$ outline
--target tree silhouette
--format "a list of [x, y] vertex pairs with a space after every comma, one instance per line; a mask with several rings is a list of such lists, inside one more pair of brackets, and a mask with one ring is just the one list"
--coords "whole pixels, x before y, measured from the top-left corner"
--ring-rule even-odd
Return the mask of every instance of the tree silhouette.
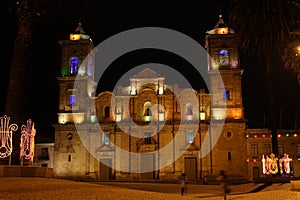
[[255, 55], [265, 60], [265, 65], [267, 84], [267, 101], [268, 105], [267, 118], [269, 127], [272, 133], [272, 150], [276, 156], [278, 156], [277, 125], [276, 102], [274, 92], [274, 73], [272, 73], [272, 69], [277, 63], [273, 62], [274, 54], [278, 55], [282, 47], [291, 37], [291, 32], [299, 28], [300, 10], [300, 6], [299, 1], [295, 0], [236, 0], [229, 0], [229, 25], [235, 30], [239, 37], [241, 50], [245, 53]]

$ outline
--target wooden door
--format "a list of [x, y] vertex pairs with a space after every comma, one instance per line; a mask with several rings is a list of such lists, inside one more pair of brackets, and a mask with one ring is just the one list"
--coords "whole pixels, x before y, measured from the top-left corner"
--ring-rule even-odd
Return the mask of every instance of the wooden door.
[[260, 175], [259, 171], [259, 167], [253, 167], [253, 180], [254, 180], [260, 177], [260, 176], [259, 173]]
[[112, 159], [108, 159], [110, 158], [106, 159], [100, 159], [100, 180], [111, 180], [112, 178], [112, 170], [111, 166], [112, 162]]
[[[155, 159], [154, 154], [141, 154], [141, 173], [142, 171], [141, 176], [141, 180], [151, 180], [155, 179]], [[145, 170], [147, 172], [144, 172]]]
[[187, 176], [187, 180], [196, 180], [197, 178], [197, 162], [196, 158], [185, 158], [185, 162], [184, 160], [185, 166], [185, 172]]

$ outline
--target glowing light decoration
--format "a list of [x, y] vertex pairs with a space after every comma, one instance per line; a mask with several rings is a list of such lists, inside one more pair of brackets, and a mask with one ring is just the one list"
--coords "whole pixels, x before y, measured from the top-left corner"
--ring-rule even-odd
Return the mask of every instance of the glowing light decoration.
[[73, 41], [80, 40], [81, 37], [80, 34], [70, 34], [70, 40]]
[[165, 113], [163, 112], [159, 112], [158, 117], [159, 121], [164, 121], [165, 119]]
[[1, 142], [0, 151], [0, 158], [4, 158], [10, 156], [12, 152], [13, 148], [12, 143], [12, 135], [14, 130], [15, 132], [18, 128], [19, 127], [15, 124], [13, 124], [9, 125], [10, 117], [8, 117], [5, 115], [4, 117], [0, 117], [0, 144]]
[[96, 123], [97, 122], [97, 118], [95, 114], [91, 114], [90, 117], [90, 119], [92, 123]]
[[34, 153], [34, 148], [35, 144], [34, 139], [36, 134], [36, 130], [34, 127], [34, 122], [30, 119], [27, 120], [27, 125], [22, 125], [21, 128], [21, 136], [20, 149], [20, 153], [21, 165], [23, 162], [23, 157], [26, 161], [27, 159], [31, 165], [33, 163]]
[[258, 136], [256, 135], [254, 135], [255, 140]]
[[278, 134], [278, 138], [282, 137], [281, 136], [281, 134]]
[[121, 113], [117, 113], [115, 116], [116, 123], [117, 122], [118, 122], [122, 121], [122, 114]]
[[160, 86], [158, 92], [159, 95], [163, 94], [164, 91], [162, 86]]
[[201, 121], [205, 120], [206, 116], [206, 113], [203, 111], [201, 111], [200, 114], [200, 119]]
[[286, 133], [285, 136], [288, 137], [289, 137], [289, 133]]
[[224, 27], [222, 28], [217, 28], [217, 34], [228, 34], [229, 30], [228, 31], [228, 27]]
[[248, 139], [250, 136], [251, 135], [247, 134], [244, 136]]
[[234, 119], [241, 119], [242, 117], [242, 110], [238, 109], [234, 111]]
[[292, 135], [295, 137], [297, 137], [297, 134]]
[[212, 115], [213, 119], [217, 120], [221, 120], [226, 118], [226, 109], [214, 108], [212, 110]]
[[151, 120], [151, 116], [144, 116], [144, 121], [146, 122], [150, 122]]
[[130, 93], [132, 95], [136, 95], [136, 88], [134, 87], [132, 87]]
[[263, 133], [262, 138], [265, 138], [267, 136], [264, 134]]

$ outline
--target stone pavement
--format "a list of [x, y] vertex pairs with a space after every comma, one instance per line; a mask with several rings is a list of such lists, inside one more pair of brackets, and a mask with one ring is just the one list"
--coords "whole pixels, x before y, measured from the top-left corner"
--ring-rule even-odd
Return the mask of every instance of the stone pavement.
[[[50, 178], [9, 177], [0, 177], [0, 199], [10, 200], [19, 199], [33, 200], [38, 199], [46, 200], [50, 199], [54, 200], [59, 199], [66, 200], [70, 199], [75, 200], [79, 199], [90, 200], [136, 200], [140, 199], [151, 200], [193, 200], [197, 199], [220, 200], [225, 199], [221, 195], [221, 189], [219, 185], [204, 185], [190, 184], [188, 185], [187, 194], [182, 197], [179, 193], [179, 184], [155, 183], [140, 183], [118, 182], [82, 182]], [[227, 200], [236, 199], [246, 200], [249, 199], [277, 200], [276, 199], [300, 200], [300, 192], [292, 190], [300, 186], [300, 181], [281, 184], [279, 183], [267, 185], [250, 183], [246, 184], [230, 186], [231, 193], [227, 195]]]
[[[274, 200], [281, 196], [285, 196], [283, 197], [292, 196], [286, 199], [300, 199], [300, 192], [295, 192], [290, 189], [295, 188], [294, 183], [288, 183], [280, 184], [282, 183], [265, 184], [261, 183], [257, 184], [253, 183], [247, 183], [249, 184], [233, 185], [229, 186], [230, 193], [226, 195], [228, 199], [253, 199], [255, 195], [255, 199], [260, 199], [259, 196], [261, 196], [261, 199], [270, 199]], [[157, 192], [165, 194], [179, 194], [180, 188], [179, 184], [155, 183], [146, 183], [124, 182], [99, 182], [96, 184], [106, 185], [124, 188], [137, 190]], [[192, 184], [188, 184], [186, 197], [190, 197], [194, 199], [224, 199], [222, 195], [222, 188], [218, 185], [206, 185]], [[300, 181], [297, 181], [297, 183], [300, 187]]]

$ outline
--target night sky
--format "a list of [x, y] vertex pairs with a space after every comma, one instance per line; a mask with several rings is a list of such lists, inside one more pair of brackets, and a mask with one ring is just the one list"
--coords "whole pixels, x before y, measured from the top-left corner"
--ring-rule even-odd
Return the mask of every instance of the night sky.
[[[124, 4], [105, 5], [95, 0], [86, 1], [82, 0], [66, 1], [54, 0], [46, 4], [44, 18], [37, 28], [33, 53], [34, 61], [30, 78], [30, 102], [28, 106], [28, 115], [35, 122], [37, 130], [44, 132], [53, 131], [52, 124], [57, 123], [58, 97], [58, 86], [56, 78], [59, 74], [60, 64], [60, 47], [57, 41], [67, 39], [70, 33], [74, 31], [80, 20], [84, 29], [91, 37], [95, 46], [106, 39], [120, 32], [134, 28], [151, 26], [169, 28], [180, 32], [189, 36], [204, 46], [205, 32], [214, 28], [221, 10], [225, 21], [227, 21], [226, 5], [220, 1], [208, 1], [203, 5], [189, 2], [164, 6], [158, 2], [143, 2], [134, 5]], [[131, 68], [149, 62], [161, 63], [172, 67], [184, 75], [195, 89], [203, 88], [202, 80], [189, 63], [175, 55], [157, 50], [139, 50], [122, 56], [114, 62], [111, 65], [105, 73], [106, 78], [101, 79], [100, 83], [101, 87], [99, 90], [110, 90], [121, 75]], [[247, 55], [241, 54], [241, 67], [245, 69], [243, 76], [243, 92], [245, 116], [249, 121], [248, 128], [262, 128], [264, 124], [264, 114], [266, 110], [266, 80], [264, 72], [264, 61], [258, 59], [253, 55]], [[276, 78], [275, 93], [278, 111], [275, 115], [279, 115], [282, 109], [282, 115], [281, 128], [295, 128], [295, 117], [299, 121], [300, 103], [300, 87], [297, 83], [296, 74], [283, 69], [280, 58], [273, 57], [277, 60], [275, 68]], [[2, 20], [10, 23], [0, 31], [6, 36], [2, 37], [1, 50], [1, 95], [0, 114], [4, 116], [7, 81], [13, 48], [13, 41], [17, 33], [17, 26], [14, 14], [9, 12], [9, 2], [1, 16]], [[43, 91], [38, 90], [43, 87]]]

